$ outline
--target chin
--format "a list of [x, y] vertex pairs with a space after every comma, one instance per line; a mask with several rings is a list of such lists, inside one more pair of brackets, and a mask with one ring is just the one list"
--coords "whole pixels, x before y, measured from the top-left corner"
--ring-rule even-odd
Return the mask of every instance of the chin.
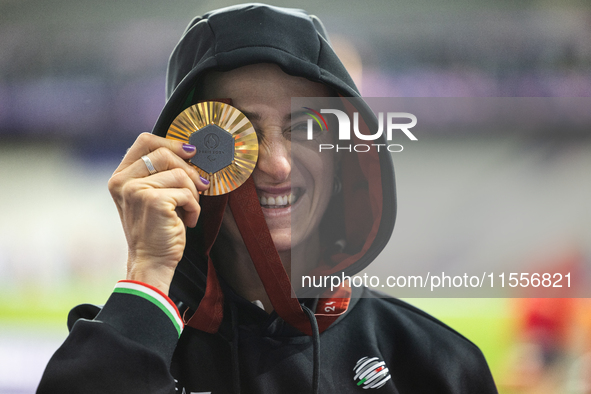
[[291, 229], [287, 230], [281, 231], [271, 231], [271, 236], [275, 246], [278, 252], [285, 252], [291, 250]]

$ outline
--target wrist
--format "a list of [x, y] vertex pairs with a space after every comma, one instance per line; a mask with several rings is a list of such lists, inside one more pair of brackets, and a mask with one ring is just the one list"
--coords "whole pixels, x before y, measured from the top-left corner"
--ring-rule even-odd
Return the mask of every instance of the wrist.
[[133, 268], [138, 265], [133, 265], [131, 269], [128, 269], [126, 280], [134, 281], [144, 283], [157, 289], [163, 293], [163, 294], [168, 296], [172, 279], [174, 274], [174, 270], [167, 267], [160, 267], [157, 269], [141, 269]]

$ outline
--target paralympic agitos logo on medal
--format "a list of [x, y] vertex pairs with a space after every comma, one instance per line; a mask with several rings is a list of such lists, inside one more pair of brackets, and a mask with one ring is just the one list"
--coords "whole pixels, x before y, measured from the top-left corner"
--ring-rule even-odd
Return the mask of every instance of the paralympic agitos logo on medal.
[[[351, 141], [351, 127], [354, 134], [359, 140], [366, 141], [375, 141], [383, 135], [385, 130], [387, 142], [391, 141], [395, 132], [401, 132], [412, 141], [418, 141], [413, 133], [409, 130], [417, 124], [417, 120], [416, 116], [410, 113], [402, 112], [387, 112], [385, 116], [383, 112], [378, 112], [378, 128], [376, 132], [372, 134], [364, 134], [360, 132], [359, 119], [359, 112], [353, 112], [353, 123], [346, 112], [336, 109], [320, 109], [320, 112], [308, 107], [303, 107], [307, 112], [310, 117], [307, 121], [307, 140], [314, 140], [314, 121], [322, 131], [328, 131], [328, 124], [322, 114], [330, 114], [335, 115], [338, 122], [338, 143], [334, 144], [321, 143], [318, 148], [320, 152], [328, 150], [356, 152], [363, 153], [374, 149], [378, 151], [382, 150], [386, 150], [393, 153], [402, 151], [404, 147], [400, 144], [366, 143], [356, 144], [346, 143]], [[408, 121], [404, 123], [399, 123], [404, 119]]]

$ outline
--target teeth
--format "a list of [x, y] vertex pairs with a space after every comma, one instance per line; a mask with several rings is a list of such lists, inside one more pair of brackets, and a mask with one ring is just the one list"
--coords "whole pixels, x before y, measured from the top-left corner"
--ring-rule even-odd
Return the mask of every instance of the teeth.
[[290, 205], [297, 201], [297, 197], [292, 193], [288, 195], [271, 197], [267, 197], [263, 196], [259, 197], [260, 204], [263, 206], [274, 207], [278, 207]]

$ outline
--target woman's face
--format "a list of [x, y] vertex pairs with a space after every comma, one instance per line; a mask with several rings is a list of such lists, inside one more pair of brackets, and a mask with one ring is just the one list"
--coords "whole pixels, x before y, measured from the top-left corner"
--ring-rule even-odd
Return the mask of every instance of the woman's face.
[[[243, 112], [253, 124], [259, 139], [259, 157], [253, 176], [260, 204], [277, 251], [287, 251], [307, 240], [313, 235], [317, 236], [318, 226], [331, 198], [335, 168], [335, 155], [327, 152], [318, 153], [318, 148], [306, 147], [306, 143], [296, 143], [296, 138], [292, 138], [292, 121], [300, 124], [298, 133], [305, 133], [306, 115], [301, 113], [294, 113], [292, 120], [291, 97], [331, 97], [331, 91], [325, 85], [285, 74], [278, 66], [270, 64], [258, 64], [246, 66], [227, 72], [209, 73], [204, 82], [204, 98], [209, 99], [231, 98], [233, 106]], [[224, 225], [233, 238], [241, 239], [232, 218], [224, 218]]]

